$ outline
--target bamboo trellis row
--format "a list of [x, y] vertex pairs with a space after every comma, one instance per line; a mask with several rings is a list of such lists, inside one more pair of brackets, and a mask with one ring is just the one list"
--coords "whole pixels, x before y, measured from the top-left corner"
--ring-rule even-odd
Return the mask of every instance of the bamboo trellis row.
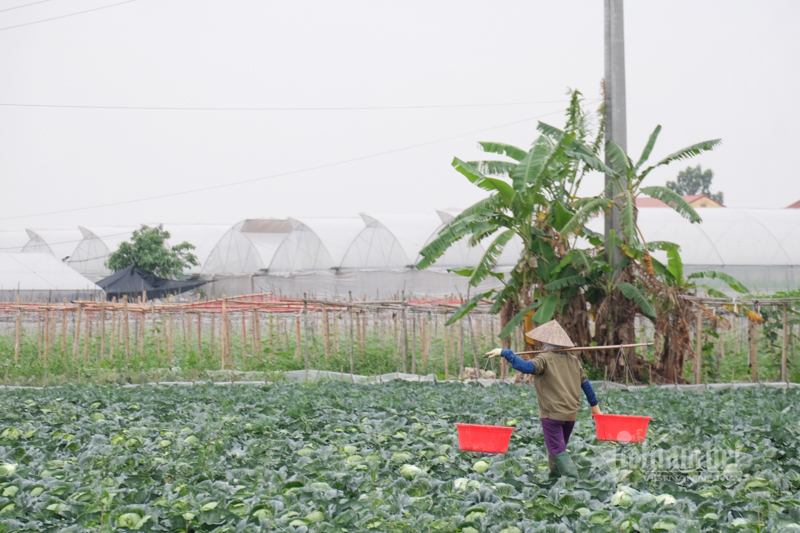
[[[23, 339], [34, 330], [37, 358], [45, 364], [54, 357], [77, 364], [96, 359], [102, 361], [123, 360], [127, 363], [144, 363], [146, 348], [153, 350], [159, 365], [175, 365], [176, 351], [184, 354], [192, 352], [199, 358], [218, 357], [221, 370], [234, 370], [237, 357], [240, 362], [254, 356], [264, 357], [266, 348], [266, 363], [274, 362], [276, 349], [288, 352], [293, 336], [296, 360], [309, 368], [311, 355], [328, 360], [334, 354], [351, 353], [351, 371], [355, 357], [364, 357], [373, 339], [378, 339], [380, 347], [390, 346], [397, 371], [426, 372], [430, 370], [431, 347], [436, 343], [441, 346], [445, 377], [451, 377], [451, 370], [464, 371], [465, 349], [475, 360], [488, 346], [497, 344], [491, 335], [484, 335], [484, 324], [490, 324], [490, 332], [499, 331], [497, 317], [488, 314], [488, 304], [482, 304], [470, 313], [476, 317], [475, 342], [464, 341], [463, 325], [445, 326], [446, 319], [463, 303], [457, 298], [414, 300], [352, 301], [278, 298], [268, 294], [260, 294], [190, 302], [127, 300], [118, 301], [22, 302], [0, 303], [0, 336], [5, 317], [14, 317], [14, 362], [19, 363]], [[241, 345], [239, 354], [234, 353], [232, 340], [236, 335]], [[321, 337], [318, 355], [316, 339]]]
[[[269, 293], [190, 302], [144, 301], [138, 296], [135, 301], [12, 302], [0, 303], [0, 337], [13, 326], [13, 362], [19, 363], [25, 339], [34, 342], [35, 358], [46, 366], [55, 358], [75, 364], [92, 360], [144, 363], [146, 347], [153, 351], [159, 365], [174, 365], [180, 356], [192, 352], [199, 360], [218, 360], [220, 370], [232, 370], [252, 357], [262, 358], [265, 365], [274, 364], [276, 352], [288, 353], [293, 343], [295, 360], [307, 369], [312, 361], [329, 365], [333, 356], [350, 360], [350, 368], [377, 345], [397, 371], [426, 373], [432, 369], [431, 350], [435, 348], [445, 377], [462, 374], [466, 366], [473, 366], [481, 353], [500, 344], [498, 318], [488, 313], [489, 303], [481, 303], [463, 320], [448, 326], [445, 321], [462, 303], [457, 297], [443, 299], [366, 301], [278, 298]], [[759, 324], [734, 315], [731, 319], [732, 329], [721, 332], [715, 346], [717, 371], [728, 349], [747, 354], [750, 380], [759, 381], [758, 355]], [[718, 309], [725, 305], [776, 306], [783, 308], [783, 329], [781, 333], [781, 381], [787, 381], [792, 332], [787, 322], [786, 308], [800, 299], [730, 300], [692, 297], [694, 303]], [[695, 356], [709, 338], [703, 337], [703, 315], [699, 307], [692, 359], [696, 382], [700, 383], [703, 373], [703, 358]], [[517, 351], [525, 349], [522, 325], [509, 338], [511, 347]], [[652, 339], [652, 327], [644, 320], [637, 333], [643, 340]], [[503, 365], [497, 370], [501, 377], [507, 376], [507, 368]], [[234, 350], [234, 337], [240, 345]]]

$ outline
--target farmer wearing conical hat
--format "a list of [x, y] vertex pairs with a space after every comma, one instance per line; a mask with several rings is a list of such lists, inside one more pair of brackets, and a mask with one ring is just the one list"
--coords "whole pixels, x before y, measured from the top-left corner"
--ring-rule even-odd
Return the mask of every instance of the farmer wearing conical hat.
[[534, 384], [537, 394], [545, 442], [548, 451], [551, 474], [578, 478], [578, 471], [565, 448], [574, 427], [580, 403], [580, 391], [583, 390], [593, 413], [600, 413], [598, 401], [579, 359], [570, 352], [558, 352], [562, 349], [575, 346], [565, 331], [554, 319], [526, 333], [526, 337], [541, 342], [542, 348], [549, 351], [539, 354], [530, 361], [524, 360], [508, 349], [496, 349], [486, 354], [489, 358], [503, 356], [517, 372], [534, 375]]

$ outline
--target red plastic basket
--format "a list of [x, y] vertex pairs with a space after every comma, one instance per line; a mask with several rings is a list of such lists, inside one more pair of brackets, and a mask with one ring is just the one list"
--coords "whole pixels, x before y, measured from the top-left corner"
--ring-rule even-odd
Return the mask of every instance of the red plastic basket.
[[467, 451], [489, 453], [506, 453], [508, 449], [511, 435], [515, 428], [511, 427], [471, 424], [463, 424], [455, 423], [458, 430], [459, 448], [463, 451]]
[[649, 422], [653, 417], [647, 417], [609, 414], [592, 414], [596, 424], [596, 431], [597, 439], [603, 441], [634, 442], [644, 442]]

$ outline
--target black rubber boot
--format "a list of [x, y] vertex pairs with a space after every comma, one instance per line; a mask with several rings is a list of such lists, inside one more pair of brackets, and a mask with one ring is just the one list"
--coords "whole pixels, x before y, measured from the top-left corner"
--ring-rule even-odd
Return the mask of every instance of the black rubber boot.
[[554, 459], [554, 462], [560, 475], [578, 479], [579, 477], [577, 469], [568, 452], [565, 451], [556, 455]]

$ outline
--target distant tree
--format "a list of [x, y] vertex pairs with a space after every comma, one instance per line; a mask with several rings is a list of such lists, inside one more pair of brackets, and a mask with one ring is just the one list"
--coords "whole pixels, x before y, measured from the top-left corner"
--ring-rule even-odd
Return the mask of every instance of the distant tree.
[[140, 229], [134, 231], [130, 242], [124, 241], [116, 251], [109, 255], [106, 266], [115, 272], [125, 269], [132, 264], [138, 267], [153, 273], [161, 277], [174, 279], [179, 278], [186, 267], [199, 264], [195, 255], [189, 252], [196, 247], [188, 242], [183, 242], [174, 246], [168, 247], [165, 242], [171, 237], [169, 232], [159, 227], [150, 227], [143, 224]]
[[714, 174], [711, 169], [702, 170], [701, 165], [694, 167], [687, 167], [687, 169], [679, 172], [676, 181], [667, 181], [666, 186], [670, 189], [681, 195], [695, 195], [700, 194], [705, 195], [721, 204], [723, 203], [723, 192], [711, 193], [710, 190]]

